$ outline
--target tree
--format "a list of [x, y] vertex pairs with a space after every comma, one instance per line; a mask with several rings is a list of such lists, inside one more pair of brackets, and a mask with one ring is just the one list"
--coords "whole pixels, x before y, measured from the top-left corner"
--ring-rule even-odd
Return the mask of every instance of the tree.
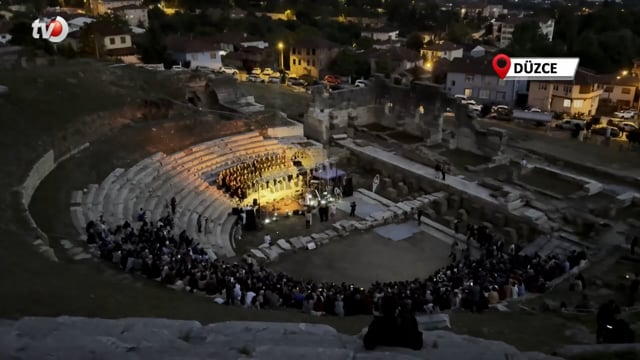
[[405, 46], [410, 49], [418, 51], [424, 46], [424, 39], [422, 35], [419, 33], [415, 32], [410, 34], [407, 38]]
[[356, 40], [355, 45], [356, 43], [356, 48], [362, 50], [368, 50], [372, 48], [374, 43], [372, 38], [364, 36], [362, 36]]
[[451, 23], [448, 27], [446, 35], [447, 39], [452, 42], [457, 43], [465, 43], [470, 36], [471, 32], [469, 28], [463, 23], [455, 22], [456, 23]]
[[329, 65], [329, 69], [334, 73], [338, 75], [345, 76], [365, 77], [368, 78], [370, 74], [370, 63], [366, 57], [349, 49], [346, 49], [339, 52]]
[[143, 62], [148, 63], [162, 63], [166, 61], [167, 57], [167, 48], [165, 44], [165, 41], [158, 27], [154, 26], [148, 29], [145, 34], [145, 39], [144, 43], [140, 44], [141, 50], [141, 57]]

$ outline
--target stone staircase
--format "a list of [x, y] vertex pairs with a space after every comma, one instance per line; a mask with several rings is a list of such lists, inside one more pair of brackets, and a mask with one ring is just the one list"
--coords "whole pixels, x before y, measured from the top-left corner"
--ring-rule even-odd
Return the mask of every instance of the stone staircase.
[[418, 351], [401, 348], [379, 348], [370, 352], [363, 348], [360, 336], [348, 336], [340, 333], [328, 325], [299, 323], [229, 322], [202, 325], [196, 321], [191, 321], [145, 318], [128, 318], [113, 320], [61, 316], [57, 318], [29, 317], [15, 321], [3, 320], [0, 324], [0, 353], [11, 359], [86, 359], [98, 357], [105, 360], [114, 359], [172, 359], [206, 359], [227, 360], [250, 359], [287, 360], [310, 359], [335, 360], [381, 360], [385, 359], [402, 360], [506, 360], [558, 360], [562, 359], [538, 353], [524, 353], [505, 343], [458, 335], [449, 331], [423, 331], [424, 348]]

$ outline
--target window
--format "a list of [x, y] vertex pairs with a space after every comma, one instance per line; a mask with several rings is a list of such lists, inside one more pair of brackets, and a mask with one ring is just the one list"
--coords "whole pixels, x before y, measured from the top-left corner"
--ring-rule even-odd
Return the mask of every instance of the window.
[[555, 84], [553, 86], [553, 90], [556, 91], [560, 90], [559, 89], [559, 85]]
[[[498, 86], [503, 87], [506, 85], [506, 81], [502, 79], [498, 79]], [[545, 86], [546, 88], [546, 83]]]
[[478, 97], [481, 99], [489, 99], [490, 95], [490, 90], [484, 89], [480, 89]]
[[308, 57], [311, 53], [311, 49], [307, 48], [306, 50], [306, 54]]
[[294, 56], [296, 53], [296, 48], [291, 48], [291, 52]]
[[547, 83], [538, 83], [538, 90], [541, 90], [546, 91], [547, 89]]
[[468, 83], [473, 83], [474, 77], [475, 76], [471, 74], [467, 74], [465, 77], [465, 82]]
[[465, 89], [464, 90], [464, 95], [468, 97], [472, 97], [473, 91], [471, 88], [467, 88]]
[[611, 86], [607, 86], [604, 88], [604, 92], [610, 93], [613, 92], [613, 87]]
[[498, 91], [500, 92], [496, 92], [496, 100], [499, 101], [505, 101], [506, 99], [506, 92]]
[[563, 90], [566, 94], [567, 93], [571, 92], [571, 86], [566, 85], [564, 87], [563, 85]]
[[316, 61], [314, 60], [312, 60], [312, 66], [315, 67], [316, 65]]
[[494, 77], [492, 76], [483, 76], [483, 81], [482, 81], [484, 85], [491, 85], [493, 83]]
[[568, 108], [572, 107], [571, 106], [571, 100], [569, 99], [565, 99], [563, 102], [563, 107]]
[[573, 106], [576, 108], [581, 108], [584, 104], [584, 100], [580, 99], [581, 100], [574, 100], [573, 102]]
[[110, 45], [115, 45], [116, 41], [116, 39], [114, 37], [110, 37], [109, 40]]
[[125, 44], [126, 42], [126, 37], [124, 36], [120, 36], [120, 44]]
[[217, 53], [215, 52], [211, 52], [210, 54], [210, 58], [212, 59], [216, 59], [217, 57]]
[[455, 86], [456, 83], [455, 80], [452, 80], [451, 82], [451, 86]]
[[314, 55], [315, 57], [316, 53], [316, 49], [315, 48], [311, 50], [312, 55]]
[[292, 59], [292, 64], [295, 65], [296, 65], [296, 59]]
[[626, 94], [627, 95], [631, 93], [631, 88], [625, 88], [627, 87], [623, 88], [622, 87], [621, 92], [622, 94]]

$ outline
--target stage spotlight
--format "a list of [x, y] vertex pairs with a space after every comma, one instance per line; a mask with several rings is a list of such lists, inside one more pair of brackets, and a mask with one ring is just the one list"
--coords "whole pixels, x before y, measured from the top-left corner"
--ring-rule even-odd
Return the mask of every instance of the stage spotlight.
[[270, 220], [269, 219], [265, 219], [264, 222], [266, 224], [270, 223]]
[[289, 217], [293, 215], [293, 212], [292, 211], [288, 211], [287, 213], [287, 217], [288, 215]]
[[321, 204], [325, 205], [323, 204], [326, 204], [326, 202], [327, 201], [323, 200], [322, 199]]

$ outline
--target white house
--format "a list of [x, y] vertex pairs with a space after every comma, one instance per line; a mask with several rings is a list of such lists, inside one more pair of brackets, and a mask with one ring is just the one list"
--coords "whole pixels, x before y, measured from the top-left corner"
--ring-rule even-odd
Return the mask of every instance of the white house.
[[148, 10], [146, 6], [131, 4], [127, 5], [113, 8], [110, 10], [115, 14], [119, 15], [127, 21], [130, 26], [142, 27], [147, 28], [149, 23]]
[[450, 61], [454, 59], [463, 57], [463, 47], [459, 45], [446, 41], [441, 41], [443, 42], [435, 43], [423, 47], [420, 52], [422, 57], [427, 63], [434, 64], [441, 59], [446, 59]]
[[537, 22], [540, 28], [541, 33], [550, 41], [552, 41], [555, 24], [555, 20], [550, 18], [534, 18], [518, 17], [516, 18], [508, 18], [502, 21], [495, 21], [493, 24], [493, 35], [499, 47], [503, 48], [507, 46], [511, 43], [513, 34], [515, 27], [524, 22], [531, 21]]
[[212, 69], [219, 69], [222, 65], [222, 58], [227, 52], [219, 47], [212, 39], [201, 38], [195, 39], [180, 37], [172, 37], [167, 40], [167, 47], [174, 59], [184, 65], [188, 62], [190, 63], [190, 68], [205, 67]]
[[382, 29], [373, 29], [362, 31], [361, 34], [362, 37], [367, 37], [372, 39], [375, 41], [379, 41], [398, 40], [399, 34], [399, 30], [395, 29], [386, 29], [380, 28]]

